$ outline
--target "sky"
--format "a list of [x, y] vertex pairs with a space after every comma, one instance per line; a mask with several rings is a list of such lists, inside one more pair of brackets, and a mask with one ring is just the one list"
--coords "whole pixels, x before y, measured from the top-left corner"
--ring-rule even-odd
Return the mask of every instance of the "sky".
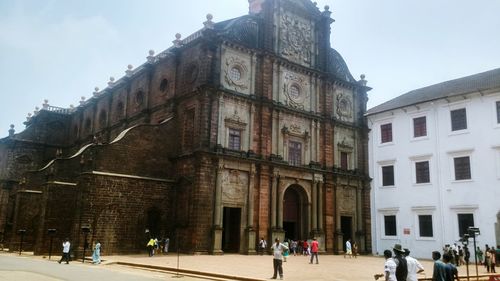
[[[248, 14], [248, 0], [119, 0], [42, 0], [0, 0], [0, 138], [7, 136], [10, 124], [14, 124], [16, 133], [23, 131], [27, 113], [33, 113], [36, 106], [40, 107], [46, 98], [51, 106], [67, 107], [71, 104], [77, 106], [82, 96], [90, 98], [95, 87], [105, 88], [110, 75], [118, 79], [124, 75], [129, 63], [135, 67], [145, 62], [149, 49], [158, 53], [170, 47], [177, 32], [186, 37], [202, 27], [208, 13], [213, 14], [213, 21], [217, 22]], [[368, 109], [414, 89], [500, 67], [500, 0], [424, 0], [412, 1], [390, 0], [315, 0], [320, 10], [327, 4], [335, 21], [332, 25], [331, 44], [342, 55], [354, 77], [358, 79], [364, 73], [370, 87]]]

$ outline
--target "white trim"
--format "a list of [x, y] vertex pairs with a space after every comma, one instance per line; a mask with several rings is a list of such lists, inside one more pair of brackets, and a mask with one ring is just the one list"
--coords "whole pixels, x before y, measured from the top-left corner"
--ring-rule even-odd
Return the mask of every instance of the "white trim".
[[113, 173], [96, 171], [91, 171], [90, 174], [101, 175], [105, 176], [120, 177], [127, 178], [140, 179], [157, 181], [166, 182], [175, 182], [172, 180], [158, 178], [148, 177], [133, 175], [121, 174], [117, 173]]

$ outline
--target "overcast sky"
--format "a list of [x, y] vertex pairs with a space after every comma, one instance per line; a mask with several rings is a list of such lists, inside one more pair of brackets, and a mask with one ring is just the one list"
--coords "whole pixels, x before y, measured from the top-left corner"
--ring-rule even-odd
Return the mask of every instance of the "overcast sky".
[[[123, 76], [128, 63], [135, 67], [143, 63], [150, 48], [158, 53], [171, 46], [175, 33], [179, 32], [185, 37], [201, 28], [207, 13], [213, 14], [215, 22], [248, 14], [248, 0], [242, 0], [126, 0], [44, 0], [0, 0], [0, 137], [7, 136], [10, 123], [15, 125], [16, 132], [23, 131], [27, 114], [48, 99], [50, 105], [62, 107], [77, 106], [81, 96], [91, 97], [95, 86], [104, 89], [111, 75], [117, 79]], [[316, 0], [319, 8], [329, 5], [335, 21], [332, 25], [331, 44], [344, 58], [353, 76], [358, 79], [364, 73], [370, 87], [368, 108], [372, 107], [411, 90], [452, 79], [500, 67], [500, 0], [424, 0], [412, 1], [390, 0]]]

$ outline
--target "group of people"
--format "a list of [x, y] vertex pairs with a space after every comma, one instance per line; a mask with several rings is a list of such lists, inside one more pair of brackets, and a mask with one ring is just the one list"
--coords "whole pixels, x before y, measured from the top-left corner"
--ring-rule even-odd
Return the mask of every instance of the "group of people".
[[344, 257], [345, 259], [347, 255], [348, 256], [351, 258], [353, 257], [355, 258], [357, 257], [358, 249], [356, 242], [354, 241], [351, 242], [351, 239], [348, 239], [345, 244], [346, 248], [344, 253]]
[[[290, 241], [286, 239], [282, 244], [279, 238], [275, 238], [274, 242], [270, 248], [273, 254], [273, 275], [270, 279], [277, 279], [278, 275], [282, 280], [284, 276], [283, 271], [283, 262], [285, 262], [290, 253], [291, 248], [294, 255], [298, 254], [297, 253], [297, 248], [300, 243], [296, 241]], [[310, 256], [310, 264], [313, 264], [314, 260], [319, 265], [318, 255], [319, 247], [319, 243], [315, 237], [309, 244], [306, 240], [307, 247], [301, 246], [307, 249]], [[267, 242], [262, 236], [259, 242], [259, 252], [262, 256], [266, 250]]]
[[[68, 238], [65, 238], [62, 244], [63, 249], [61, 258], [58, 262], [60, 265], [64, 260], [69, 265], [70, 257], [71, 243], [70, 243]], [[100, 264], [101, 262], [101, 245], [100, 243], [97, 239], [96, 241], [93, 248], [92, 259], [92, 263], [95, 264]]]
[[[476, 255], [478, 263], [484, 265], [489, 273], [496, 273], [496, 269], [495, 268], [496, 266], [500, 266], [500, 245], [497, 245], [496, 249], [492, 245], [491, 249], [487, 243], [485, 246], [485, 250], [484, 252], [479, 248], [481, 247], [477, 247], [476, 251]], [[484, 257], [484, 262], [483, 259], [483, 255]]]
[[170, 241], [168, 237], [159, 240], [156, 238], [150, 238], [146, 245], [148, 251], [149, 257], [153, 257], [156, 254], [162, 253], [164, 254], [168, 254], [169, 248], [169, 243]]
[[410, 250], [406, 248], [403, 249], [400, 244], [396, 244], [393, 248], [393, 253], [389, 250], [385, 250], [384, 253], [385, 262], [384, 267], [384, 273], [374, 275], [375, 281], [384, 276], [385, 281], [418, 281], [417, 273], [418, 274], [424, 271], [424, 268], [418, 260], [410, 256]]

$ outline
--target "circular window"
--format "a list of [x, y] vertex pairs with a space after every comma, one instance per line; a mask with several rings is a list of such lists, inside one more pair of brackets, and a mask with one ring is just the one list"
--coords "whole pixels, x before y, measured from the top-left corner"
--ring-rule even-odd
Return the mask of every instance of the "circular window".
[[298, 99], [300, 96], [300, 89], [297, 85], [294, 85], [290, 86], [289, 90], [289, 94], [290, 98], [294, 99]]
[[233, 67], [230, 69], [229, 76], [232, 81], [236, 81], [240, 80], [242, 75], [241, 70], [237, 67]]

